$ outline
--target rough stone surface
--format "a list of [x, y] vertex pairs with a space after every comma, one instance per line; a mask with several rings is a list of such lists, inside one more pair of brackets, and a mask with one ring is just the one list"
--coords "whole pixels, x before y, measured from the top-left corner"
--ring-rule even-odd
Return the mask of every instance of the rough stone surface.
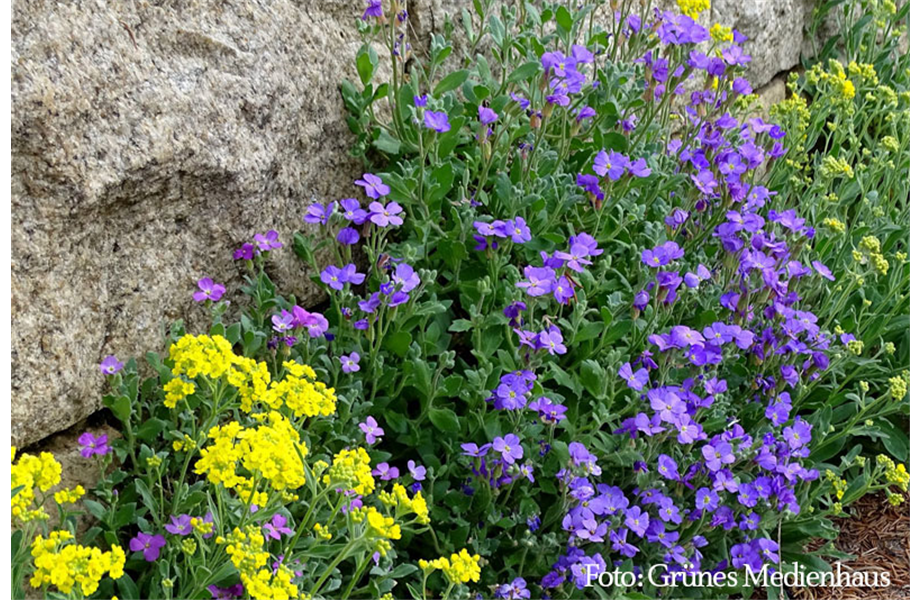
[[799, 63], [804, 38], [805, 4], [802, 0], [712, 0], [709, 18], [711, 23], [717, 22], [740, 32], [749, 38], [744, 45], [745, 52], [752, 57], [745, 76], [755, 88], [765, 85], [778, 73], [791, 69]]
[[[358, 41], [352, 22], [358, 3], [273, 1], [59, 2], [39, 1], [14, 3], [12, 90], [12, 431], [14, 444], [27, 444], [70, 425], [97, 409], [102, 380], [95, 365], [109, 352], [125, 357], [162, 347], [162, 326], [172, 319], [202, 319], [190, 298], [197, 279], [206, 275], [229, 284], [232, 300], [238, 269], [230, 261], [231, 250], [257, 232], [276, 227], [288, 241], [312, 196], [339, 197], [348, 191], [360, 165], [346, 156], [350, 139], [343, 118], [337, 83], [351, 72]], [[288, 289], [316, 298], [306, 284], [306, 272], [294, 261], [282, 262], [277, 268]]]
[[[359, 0], [141, 0], [129, 2], [35, 0], [14, 3], [12, 29], [12, 442], [24, 445], [72, 425], [97, 409], [103, 382], [96, 366], [104, 355], [133, 356], [162, 347], [164, 325], [175, 318], [201, 324], [204, 314], [190, 300], [197, 279], [206, 275], [228, 284], [230, 299], [238, 299], [239, 270], [229, 260], [232, 249], [259, 231], [276, 228], [288, 242], [313, 194], [326, 200], [350, 195], [361, 165], [346, 154], [352, 139], [346, 127], [338, 86], [343, 77], [354, 77], [353, 57], [361, 42], [352, 23], [365, 4]], [[797, 63], [802, 40], [803, 0], [716, 0], [707, 18], [746, 32], [753, 60], [750, 81], [756, 88]], [[442, 0], [409, 0], [408, 5], [417, 48], [427, 47], [427, 37], [450, 15], [456, 23], [460, 5]], [[319, 295], [306, 281], [306, 271], [289, 257], [272, 263], [284, 287], [308, 302]]]

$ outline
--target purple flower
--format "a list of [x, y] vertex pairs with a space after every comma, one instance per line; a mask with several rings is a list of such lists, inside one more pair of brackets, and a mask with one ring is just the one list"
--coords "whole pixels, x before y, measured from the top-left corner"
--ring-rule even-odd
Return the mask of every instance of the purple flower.
[[79, 436], [78, 441], [81, 447], [80, 454], [85, 458], [89, 458], [94, 455], [103, 455], [108, 454], [112, 450], [107, 441], [107, 434], [103, 434], [96, 438], [92, 433], [87, 431]]
[[424, 481], [426, 477], [427, 471], [426, 467], [422, 465], [416, 465], [415, 460], [410, 460], [407, 464], [407, 469], [412, 478], [417, 482]]
[[643, 537], [649, 525], [649, 517], [648, 513], [642, 511], [641, 507], [635, 506], [626, 510], [624, 514], [624, 524], [637, 535]]
[[256, 252], [254, 244], [248, 243], [244, 243], [240, 248], [234, 251], [233, 258], [235, 260], [252, 260], [254, 257]]
[[[242, 583], [239, 583], [227, 588], [220, 588], [215, 585], [211, 585], [206, 588], [212, 593], [212, 600], [234, 600], [243, 596], [245, 590]], [[381, 0], [368, 0], [378, 2]]]
[[385, 207], [382, 203], [374, 201], [369, 206], [369, 219], [378, 226], [383, 227], [390, 225], [398, 226], [403, 224], [403, 218], [398, 215], [404, 210], [397, 202], [389, 202]]
[[132, 552], [142, 551], [144, 558], [147, 562], [152, 562], [158, 559], [160, 554], [160, 550], [166, 543], [165, 538], [161, 535], [151, 535], [143, 532], [139, 532], [136, 537], [132, 538], [129, 543], [129, 547]]
[[806, 446], [811, 440], [811, 425], [797, 416], [792, 427], [787, 426], [783, 430], [783, 438], [789, 445], [791, 449], [795, 450]]
[[546, 267], [537, 267], [529, 265], [524, 268], [525, 281], [516, 283], [516, 287], [525, 289], [527, 295], [535, 297], [544, 295], [550, 293], [556, 281], [555, 273], [554, 269]]
[[420, 108], [427, 106], [428, 99], [427, 95], [424, 94], [419, 96], [413, 96], [413, 99], [415, 107]]
[[815, 271], [825, 278], [831, 281], [835, 281], [835, 277], [832, 272], [827, 266], [820, 262], [815, 260], [811, 263]]
[[356, 244], [360, 239], [360, 235], [358, 231], [351, 227], [345, 227], [340, 230], [336, 238], [338, 242], [346, 246]]
[[394, 466], [392, 468], [388, 463], [382, 462], [384, 463], [378, 463], [372, 473], [376, 477], [377, 477], [382, 481], [387, 481], [395, 479], [399, 477], [399, 472], [398, 468]]
[[323, 271], [320, 276], [321, 281], [336, 290], [342, 290], [345, 284], [352, 284], [357, 285], [363, 283], [365, 279], [365, 274], [357, 273], [355, 264], [348, 264], [340, 269], [332, 265], [327, 266]]
[[627, 362], [622, 365], [617, 374], [622, 378], [627, 381], [627, 386], [632, 389], [638, 391], [642, 391], [642, 390], [648, 382], [649, 376], [647, 369], [641, 368], [637, 371], [633, 371], [631, 364]]
[[170, 522], [165, 527], [166, 531], [175, 535], [185, 536], [192, 533], [191, 516], [187, 514], [177, 515], [170, 515]]
[[309, 206], [306, 215], [302, 218], [306, 223], [326, 225], [335, 208], [335, 202], [331, 202], [327, 205], [317, 202]]
[[391, 280], [400, 292], [409, 292], [415, 289], [420, 283], [420, 279], [418, 275], [414, 270], [412, 266], [406, 263], [399, 263], [391, 276]]
[[513, 464], [518, 459], [523, 458], [523, 449], [517, 436], [510, 433], [503, 437], [497, 437], [493, 440], [492, 447], [493, 451], [501, 455], [503, 460], [507, 464]]
[[548, 423], [557, 423], [565, 418], [566, 406], [559, 404], [555, 404], [545, 397], [541, 397], [532, 402], [528, 406], [528, 408], [537, 412], [540, 416], [541, 420]]
[[680, 475], [676, 461], [666, 454], [660, 454], [658, 458], [658, 473], [669, 480], [676, 480], [680, 479]]
[[254, 237], [256, 244], [261, 251], [269, 251], [273, 249], [277, 249], [283, 247], [283, 244], [278, 240], [279, 236], [278, 232], [274, 230], [270, 230], [263, 234], [255, 234]]
[[567, 353], [567, 349], [563, 342], [563, 337], [559, 328], [555, 325], [550, 325], [549, 328], [540, 333], [538, 337], [538, 342], [541, 348], [545, 348], [552, 355], [559, 355]]
[[356, 352], [352, 352], [349, 354], [340, 356], [339, 358], [342, 370], [345, 373], [353, 373], [360, 370], [360, 355]]
[[113, 375], [119, 372], [124, 367], [124, 363], [120, 362], [114, 355], [109, 355], [104, 358], [100, 364], [100, 369], [103, 375]]
[[366, 20], [370, 17], [383, 17], [382, 0], [366, 0], [367, 5], [365, 10], [362, 16], [362, 20]]
[[527, 587], [526, 581], [521, 577], [517, 577], [510, 583], [501, 585], [495, 590], [496, 597], [506, 600], [512, 600], [531, 599], [531, 594]]
[[366, 220], [368, 215], [366, 211], [362, 209], [359, 201], [354, 198], [347, 198], [340, 201], [340, 204], [343, 210], [343, 217], [347, 220], [352, 222], [356, 225], [362, 225]]
[[384, 437], [384, 432], [382, 428], [378, 426], [376, 419], [374, 417], [368, 416], [365, 422], [359, 424], [359, 429], [365, 433], [365, 439], [367, 443], [372, 445], [380, 438]]
[[641, 257], [643, 263], [650, 267], [656, 268], [664, 266], [668, 264], [673, 260], [683, 257], [684, 253], [683, 249], [675, 242], [669, 241], [650, 250], [643, 250]]
[[605, 150], [601, 150], [596, 156], [594, 162], [593, 169], [596, 174], [601, 177], [607, 176], [611, 181], [616, 181], [622, 177], [631, 161], [625, 156], [617, 152], [609, 152]]
[[439, 133], [444, 133], [450, 131], [451, 127], [446, 113], [438, 111], [434, 112], [427, 109], [424, 114], [424, 124], [426, 128], [431, 129]]
[[206, 300], [210, 300], [215, 302], [220, 300], [226, 290], [226, 289], [223, 285], [216, 283], [210, 278], [203, 278], [198, 281], [199, 290], [193, 294], [193, 299], [197, 302], [203, 302]]
[[723, 441], [718, 441], [705, 445], [702, 449], [702, 455], [708, 468], [712, 471], [718, 471], [724, 465], [729, 465], [735, 461], [731, 444]]
[[365, 173], [362, 179], [355, 180], [355, 184], [361, 187], [363, 187], [367, 196], [376, 200], [390, 193], [390, 187], [383, 183], [381, 178], [374, 174]]
[[720, 505], [720, 499], [717, 493], [704, 486], [696, 491], [696, 509], [703, 511], [714, 511]]
[[490, 108], [481, 105], [478, 109], [479, 119], [481, 124], [485, 126], [493, 123], [498, 120], [498, 116], [496, 112]]
[[282, 535], [292, 536], [294, 531], [287, 526], [287, 518], [280, 514], [275, 514], [272, 518], [270, 522], [266, 522], [263, 526], [265, 530], [264, 536], [268, 539], [281, 540]]
[[517, 217], [505, 223], [505, 234], [512, 239], [512, 242], [520, 244], [525, 243], [531, 239], [531, 232], [525, 221], [522, 217]]
[[279, 333], [284, 333], [293, 330], [295, 326], [295, 320], [293, 315], [286, 310], [282, 310], [281, 314], [274, 315], [272, 316], [273, 330]]

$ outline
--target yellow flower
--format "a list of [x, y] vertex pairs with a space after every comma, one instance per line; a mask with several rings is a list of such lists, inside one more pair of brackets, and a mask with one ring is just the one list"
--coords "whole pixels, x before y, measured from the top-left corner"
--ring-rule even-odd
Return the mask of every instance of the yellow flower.
[[63, 593], [69, 595], [75, 586], [79, 585], [83, 596], [88, 596], [96, 592], [102, 578], [108, 573], [110, 578], [117, 579], [122, 576], [126, 557], [124, 551], [118, 546], [113, 545], [108, 552], [71, 543], [73, 536], [67, 531], [52, 531], [47, 539], [40, 535], [33, 540], [31, 553], [35, 567], [30, 583], [32, 587], [53, 586]]
[[[45, 492], [60, 482], [62, 468], [51, 453], [44, 452], [37, 456], [26, 453], [21, 455], [16, 463], [11, 465], [11, 490], [19, 490], [12, 498], [11, 512], [14, 519], [23, 522], [35, 520], [44, 520], [48, 518], [44, 508], [36, 504], [35, 488]], [[11, 462], [16, 459], [16, 453], [14, 448], [11, 452]]]
[[710, 4], [709, 0], [677, 0], [677, 4], [682, 14], [690, 16], [694, 19], [698, 19], [700, 13], [710, 8]]
[[185, 381], [180, 377], [175, 377], [165, 384], [163, 388], [166, 393], [164, 401], [164, 405], [168, 408], [175, 408], [178, 402], [195, 392], [195, 386], [191, 383]]
[[71, 504], [75, 503], [85, 494], [85, 490], [81, 485], [77, 485], [74, 489], [64, 489], [59, 491], [54, 494], [55, 501], [59, 504]]
[[317, 522], [314, 524], [313, 529], [318, 539], [326, 540], [327, 541], [332, 539], [332, 536], [327, 527]]
[[299, 434], [281, 413], [274, 411], [253, 416], [265, 422], [257, 427], [244, 428], [235, 420], [221, 427], [214, 427], [207, 436], [215, 442], [201, 451], [201, 458], [195, 463], [195, 473], [207, 474], [208, 480], [215, 484], [221, 484], [229, 488], [237, 487], [248, 479], [237, 472], [238, 467], [244, 468], [251, 474], [257, 474], [274, 489], [279, 491], [299, 489], [305, 482], [303, 459], [308, 453], [307, 446], [300, 441]]
[[366, 495], [372, 493], [375, 488], [375, 482], [371, 473], [370, 458], [365, 449], [360, 447], [355, 450], [349, 449], [343, 449], [334, 456], [332, 464], [323, 478], [323, 483], [329, 485], [333, 483], [342, 485], [347, 489], [353, 490], [360, 495]]

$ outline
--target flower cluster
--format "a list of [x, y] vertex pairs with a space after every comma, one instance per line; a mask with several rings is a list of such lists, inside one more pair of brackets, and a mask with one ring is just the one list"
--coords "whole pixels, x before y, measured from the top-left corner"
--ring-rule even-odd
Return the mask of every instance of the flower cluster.
[[106, 552], [74, 543], [73, 534], [65, 530], [59, 530], [50, 532], [47, 539], [40, 535], [32, 541], [31, 553], [35, 566], [35, 570], [30, 580], [31, 586], [35, 588], [53, 585], [63, 594], [70, 594], [76, 586], [84, 597], [95, 593], [102, 579], [107, 574], [112, 580], [123, 577], [126, 555], [118, 545], [112, 545], [111, 550]]

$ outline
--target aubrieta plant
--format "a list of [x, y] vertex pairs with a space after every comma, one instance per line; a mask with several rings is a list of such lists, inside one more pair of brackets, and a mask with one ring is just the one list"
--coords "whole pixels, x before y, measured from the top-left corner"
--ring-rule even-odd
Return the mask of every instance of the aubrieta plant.
[[[814, 20], [839, 19], [843, 25], [801, 76], [790, 77], [790, 96], [765, 115], [744, 74], [749, 62], [743, 32], [698, 24], [706, 0], [681, 0], [675, 13], [640, 4], [475, 1], [420, 54], [412, 45], [406, 6], [394, 0], [369, 0], [356, 22], [364, 41], [356, 58], [358, 81], [341, 86], [357, 156], [367, 165], [350, 198], [315, 200], [291, 240], [271, 231], [256, 234], [233, 254], [244, 276], [243, 304], [223, 285], [204, 276], [190, 293], [212, 319], [207, 336], [172, 327], [168, 357], [148, 353], [146, 368], [108, 356], [100, 367], [112, 390], [104, 402], [120, 424], [121, 438], [82, 436], [82, 455], [101, 469], [96, 489], [58, 490], [56, 525], [49, 528], [45, 494], [60, 482], [60, 467], [51, 455], [13, 457], [14, 579], [55, 597], [258, 598], [399, 598], [748, 597], [753, 589], [693, 585], [699, 576], [740, 571], [826, 570], [836, 558], [834, 517], [868, 492], [900, 504], [909, 482], [907, 461], [908, 324], [908, 60], [896, 47], [908, 9], [889, 2], [819, 7]], [[312, 309], [281, 293], [269, 276], [276, 254], [291, 251], [303, 259], [329, 301]], [[75, 503], [81, 503], [93, 519], [78, 546]], [[600, 588], [599, 575], [615, 571], [644, 578]], [[815, 538], [828, 542], [817, 551], [805, 552]], [[770, 598], [787, 593], [767, 584]]]

